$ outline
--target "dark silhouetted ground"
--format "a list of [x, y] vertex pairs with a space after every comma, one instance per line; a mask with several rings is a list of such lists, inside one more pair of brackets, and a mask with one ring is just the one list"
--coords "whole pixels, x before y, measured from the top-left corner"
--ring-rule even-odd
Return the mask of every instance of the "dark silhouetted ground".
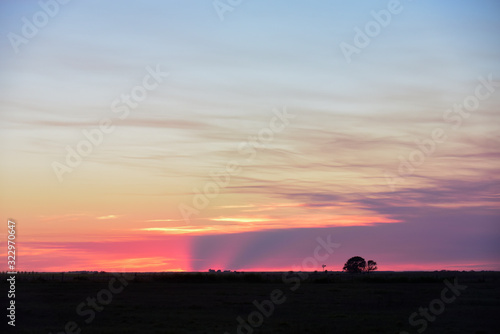
[[[489, 334], [500, 333], [498, 318], [500, 307], [500, 272], [443, 272], [379, 273], [351, 275], [342, 273], [309, 273], [307, 278], [288, 273], [206, 273], [130, 274], [128, 284], [121, 292], [109, 293], [109, 282], [114, 276], [110, 274], [65, 274], [63, 283], [61, 274], [18, 274], [16, 286], [16, 331], [5, 325], [8, 319], [3, 315], [2, 333], [65, 333], [64, 326], [73, 320], [76, 327], [67, 332], [96, 333], [237, 333], [237, 316], [248, 320], [248, 316], [257, 309], [253, 302], [261, 303], [280, 291], [282, 304], [273, 306], [274, 310], [268, 318], [264, 316], [261, 326], [242, 328], [240, 333], [397, 333], [404, 331], [414, 333], [423, 326], [424, 318], [420, 315], [413, 320], [420, 321], [415, 327], [409, 324], [410, 315], [434, 301], [434, 308], [439, 307], [442, 291], [446, 287], [445, 280], [468, 286], [453, 302], [443, 304], [446, 308], [432, 321], [427, 321], [428, 328], [422, 333], [458, 333]], [[104, 308], [87, 324], [91, 307], [85, 304], [88, 298], [96, 298], [100, 292], [101, 299], [111, 295], [112, 299], [108, 305], [102, 305], [96, 300], [97, 306]], [[2, 275], [1, 294], [7, 294], [6, 275]], [[255, 312], [252, 319], [256, 325], [261, 320]], [[80, 311], [84, 316], [77, 314], [77, 306], [84, 303]], [[444, 297], [451, 298], [454, 294], [448, 290]], [[118, 279], [112, 288], [118, 289]]]

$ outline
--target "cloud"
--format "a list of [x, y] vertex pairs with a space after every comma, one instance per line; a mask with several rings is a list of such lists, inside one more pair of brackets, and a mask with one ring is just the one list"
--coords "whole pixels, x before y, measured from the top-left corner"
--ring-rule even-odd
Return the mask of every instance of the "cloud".
[[227, 222], [246, 223], [252, 223], [257, 222], [257, 223], [274, 221], [276, 219], [269, 218], [249, 217], [219, 217], [217, 218], [210, 218], [210, 220], [215, 221]]
[[145, 220], [145, 222], [177, 222], [181, 220], [169, 219], [152, 219], [150, 220]]
[[119, 218], [119, 216], [113, 215], [105, 215], [107, 216], [102, 216], [96, 217], [96, 219], [103, 220], [114, 219]]

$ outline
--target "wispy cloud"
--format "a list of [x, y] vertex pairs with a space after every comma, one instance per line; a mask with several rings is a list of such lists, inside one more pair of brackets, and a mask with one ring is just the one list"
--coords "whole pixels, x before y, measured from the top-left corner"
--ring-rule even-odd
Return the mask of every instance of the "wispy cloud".
[[100, 216], [95, 218], [101, 220], [106, 220], [119, 218], [119, 216], [113, 215], [107, 215], [105, 216]]
[[273, 221], [276, 219], [268, 218], [248, 217], [219, 217], [217, 218], [210, 218], [210, 220], [214, 221], [229, 222], [244, 223], [265, 222]]
[[182, 220], [168, 219], [152, 219], [150, 220], [145, 220], [145, 222], [177, 222]]

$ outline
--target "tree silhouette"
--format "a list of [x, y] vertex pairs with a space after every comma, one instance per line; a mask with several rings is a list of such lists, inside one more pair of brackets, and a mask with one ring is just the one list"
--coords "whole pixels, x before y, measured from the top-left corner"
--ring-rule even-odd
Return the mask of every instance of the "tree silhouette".
[[372, 260], [368, 260], [366, 270], [368, 272], [374, 271], [378, 269], [377, 267], [377, 263], [376, 262]]
[[350, 258], [345, 264], [342, 270], [351, 273], [360, 273], [365, 271], [366, 269], [366, 262], [362, 257], [357, 256]]

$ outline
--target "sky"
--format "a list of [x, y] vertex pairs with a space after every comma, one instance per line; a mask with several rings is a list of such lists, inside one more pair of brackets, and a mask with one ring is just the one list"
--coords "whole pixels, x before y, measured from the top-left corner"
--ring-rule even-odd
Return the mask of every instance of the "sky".
[[[348, 257], [359, 256], [377, 261], [379, 270], [500, 270], [500, 133], [499, 129], [500, 91], [500, 4], [496, 1], [285, 1], [244, 0], [190, 1], [7, 1], [0, 2], [0, 207], [2, 244], [7, 243], [7, 219], [16, 221], [16, 269], [23, 271], [62, 271], [85, 270], [125, 271], [288, 270], [341, 270]], [[7, 270], [7, 248], [2, 246], [0, 270]]]

